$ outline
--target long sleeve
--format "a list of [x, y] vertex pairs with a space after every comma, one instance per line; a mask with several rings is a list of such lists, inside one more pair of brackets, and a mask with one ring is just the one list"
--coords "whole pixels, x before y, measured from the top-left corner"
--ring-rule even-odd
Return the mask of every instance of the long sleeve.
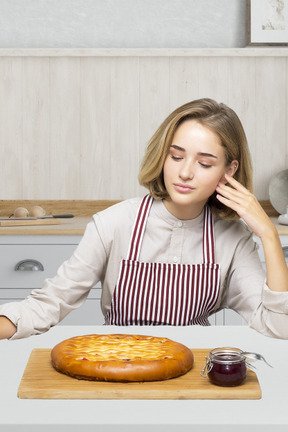
[[90, 290], [102, 277], [102, 271], [105, 266], [106, 258], [106, 253], [100, 238], [93, 219], [92, 219], [87, 226], [85, 233], [78, 246], [70, 259], [64, 262], [59, 268], [55, 277], [45, 280], [41, 289], [34, 289], [27, 298], [20, 302], [13, 302], [5, 304], [0, 307], [0, 314], [9, 318], [17, 326], [17, 331], [11, 339], [27, 337], [33, 334], [37, 334], [42, 333], [58, 323], [71, 311], [81, 306], [87, 297]]

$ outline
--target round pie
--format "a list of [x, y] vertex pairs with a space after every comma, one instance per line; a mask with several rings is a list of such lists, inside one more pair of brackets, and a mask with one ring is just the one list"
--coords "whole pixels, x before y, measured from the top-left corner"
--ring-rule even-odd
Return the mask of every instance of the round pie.
[[91, 334], [93, 335], [76, 336], [63, 341], [56, 345], [51, 352], [51, 356], [52, 364], [56, 370], [79, 379], [105, 381], [132, 382], [155, 381], [173, 378], [184, 374], [192, 368], [194, 360], [193, 352], [182, 344], [163, 337], [136, 335], [114, 334], [103, 335]]

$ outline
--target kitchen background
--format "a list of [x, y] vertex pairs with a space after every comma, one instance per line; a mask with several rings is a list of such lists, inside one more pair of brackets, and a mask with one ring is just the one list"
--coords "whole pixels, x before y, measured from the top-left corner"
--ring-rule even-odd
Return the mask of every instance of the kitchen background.
[[255, 193], [260, 200], [268, 200], [268, 185], [273, 175], [288, 167], [287, 135], [288, 131], [287, 48], [246, 48], [246, 0], [24, 0], [0, 0], [0, 157], [2, 161], [0, 174], [1, 200], [123, 199], [144, 193], [137, 182], [139, 166], [148, 140], [165, 116], [181, 104], [198, 97], [210, 97], [228, 104], [237, 112], [246, 129], [254, 165]]

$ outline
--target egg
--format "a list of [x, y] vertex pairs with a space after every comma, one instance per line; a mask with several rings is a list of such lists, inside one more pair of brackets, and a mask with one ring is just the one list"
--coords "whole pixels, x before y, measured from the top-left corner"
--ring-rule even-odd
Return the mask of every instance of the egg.
[[29, 211], [24, 207], [18, 207], [14, 210], [13, 215], [13, 217], [18, 218], [28, 217], [29, 215]]
[[39, 206], [36, 205], [31, 208], [29, 213], [31, 217], [35, 217], [44, 216], [46, 213], [45, 209], [44, 209], [40, 206]]

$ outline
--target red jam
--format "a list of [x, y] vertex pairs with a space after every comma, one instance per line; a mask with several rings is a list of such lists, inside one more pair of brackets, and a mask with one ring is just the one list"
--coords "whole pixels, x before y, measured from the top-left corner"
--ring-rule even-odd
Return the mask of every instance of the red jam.
[[209, 380], [214, 384], [220, 386], [224, 386], [228, 387], [237, 386], [243, 383], [246, 377], [247, 372], [245, 360], [245, 357], [241, 350], [234, 348], [216, 348], [210, 352], [210, 365], [208, 375]]

